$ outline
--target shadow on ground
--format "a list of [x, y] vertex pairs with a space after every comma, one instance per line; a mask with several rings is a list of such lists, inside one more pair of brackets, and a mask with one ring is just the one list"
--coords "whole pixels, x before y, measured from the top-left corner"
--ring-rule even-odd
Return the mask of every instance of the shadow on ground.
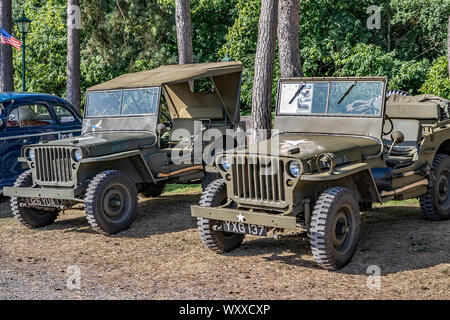
[[[118, 238], [144, 238], [152, 235], [179, 232], [189, 229], [196, 228], [196, 220], [190, 216], [190, 206], [198, 203], [199, 198], [199, 194], [173, 195], [163, 195], [157, 198], [150, 198], [140, 199], [138, 212], [134, 221], [128, 229], [111, 236]], [[51, 225], [43, 229], [47, 231], [58, 230], [64, 230], [67, 232], [77, 232], [94, 234], [97, 233], [90, 228], [83, 211], [77, 211], [84, 215], [72, 218], [70, 216], [74, 214], [75, 210], [73, 210], [62, 219], [58, 219]]]
[[[367, 275], [367, 268], [371, 265], [379, 266], [382, 274], [390, 274], [409, 270], [422, 269], [442, 264], [450, 263], [450, 221], [434, 222], [425, 220], [419, 208], [407, 206], [396, 206], [379, 208], [362, 215], [360, 239], [356, 252], [350, 264], [336, 272], [344, 274], [354, 274]], [[319, 268], [312, 259], [311, 252], [308, 239], [290, 240], [277, 241], [270, 238], [251, 238], [244, 242], [241, 247], [229, 253], [230, 256], [253, 256], [263, 255], [263, 259], [281, 262], [290, 265], [311, 268]]]
[[[377, 208], [361, 215], [361, 232], [358, 247], [350, 264], [337, 272], [344, 274], [354, 274], [367, 275], [367, 266], [376, 265], [380, 267], [383, 274], [389, 274], [403, 271], [428, 268], [441, 264], [450, 263], [450, 221], [434, 222], [425, 220], [419, 208], [415, 206], [393, 206]], [[117, 238], [144, 238], [154, 235], [174, 233], [196, 228], [196, 220], [190, 216], [190, 206], [198, 203], [200, 194], [165, 194], [158, 198], [152, 198], [140, 199], [138, 214], [130, 228], [112, 237]], [[248, 237], [241, 247], [227, 254], [231, 256], [259, 256], [263, 259], [270, 261], [277, 261], [290, 265], [311, 268], [318, 268], [312, 258], [308, 239], [288, 240], [276, 240], [269, 238]], [[45, 231], [63, 230], [65, 232], [76, 232], [92, 234], [97, 234], [89, 226], [84, 215], [69, 212], [64, 218], [60, 218], [53, 224], [43, 229]], [[6, 210], [1, 210], [0, 218], [12, 217], [11, 213]], [[3, 200], [0, 204], [1, 208], [9, 208], [9, 201]], [[198, 244], [202, 245], [199, 237]]]
[[6, 197], [0, 196], [0, 219], [8, 218], [13, 217], [13, 215], [10, 208], [10, 204], [9, 197]]

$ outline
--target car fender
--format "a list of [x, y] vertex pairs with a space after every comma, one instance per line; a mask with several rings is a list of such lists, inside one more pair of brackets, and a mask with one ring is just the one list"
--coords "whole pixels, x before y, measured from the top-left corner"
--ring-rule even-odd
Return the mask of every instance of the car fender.
[[[81, 160], [80, 163], [86, 165], [99, 163], [101, 162], [110, 163], [110, 161], [124, 160], [129, 159], [139, 176], [143, 174], [146, 176], [143, 178], [149, 182], [155, 183], [156, 181], [148, 165], [144, 159], [141, 152], [138, 150], [129, 150], [131, 151], [126, 151], [118, 153], [103, 156], [87, 158]], [[127, 173], [131, 176], [135, 174]]]
[[369, 195], [369, 194], [376, 195], [376, 199], [373, 199], [373, 201], [381, 202], [381, 197], [372, 174], [370, 167], [367, 163], [351, 163], [353, 164], [342, 165], [334, 168], [333, 172], [331, 174], [327, 171], [315, 174], [306, 174], [301, 176], [300, 180], [305, 181], [320, 182], [324, 182], [337, 181], [341, 179], [347, 178], [351, 178], [358, 188], [358, 190], [361, 194], [365, 193]]

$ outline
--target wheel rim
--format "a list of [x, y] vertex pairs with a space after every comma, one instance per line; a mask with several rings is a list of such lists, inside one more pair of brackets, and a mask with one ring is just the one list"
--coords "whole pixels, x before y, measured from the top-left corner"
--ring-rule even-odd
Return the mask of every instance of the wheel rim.
[[347, 206], [343, 206], [339, 208], [333, 224], [332, 237], [333, 247], [338, 251], [344, 251], [348, 248], [348, 244], [351, 237], [352, 229], [351, 209]]
[[445, 210], [449, 208], [450, 206], [450, 194], [449, 190], [450, 172], [447, 170], [443, 170], [441, 174], [439, 176], [436, 182], [436, 191], [437, 201], [441, 209]]
[[128, 191], [123, 185], [119, 184], [115, 184], [108, 188], [104, 194], [103, 199], [103, 211], [106, 217], [111, 220], [117, 220], [121, 218], [128, 211], [129, 205], [128, 206], [130, 196]]

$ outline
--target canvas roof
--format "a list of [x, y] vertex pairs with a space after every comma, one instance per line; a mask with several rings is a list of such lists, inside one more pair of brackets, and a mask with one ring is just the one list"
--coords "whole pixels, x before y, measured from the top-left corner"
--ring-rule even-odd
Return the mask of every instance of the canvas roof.
[[213, 63], [206, 63], [175, 65], [168, 65], [159, 67], [155, 69], [133, 73], [125, 74], [103, 83], [88, 88], [88, 90], [104, 90], [119, 89], [138, 88], [165, 85], [166, 84], [173, 84], [202, 78], [211, 77], [233, 73], [242, 72], [242, 62], [215, 62]]

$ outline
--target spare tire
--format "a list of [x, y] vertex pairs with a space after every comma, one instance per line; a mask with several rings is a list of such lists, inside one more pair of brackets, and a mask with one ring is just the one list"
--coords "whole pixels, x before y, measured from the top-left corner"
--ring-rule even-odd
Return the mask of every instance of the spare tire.
[[386, 98], [392, 95], [411, 96], [412, 95], [408, 92], [403, 90], [390, 90], [386, 92]]

